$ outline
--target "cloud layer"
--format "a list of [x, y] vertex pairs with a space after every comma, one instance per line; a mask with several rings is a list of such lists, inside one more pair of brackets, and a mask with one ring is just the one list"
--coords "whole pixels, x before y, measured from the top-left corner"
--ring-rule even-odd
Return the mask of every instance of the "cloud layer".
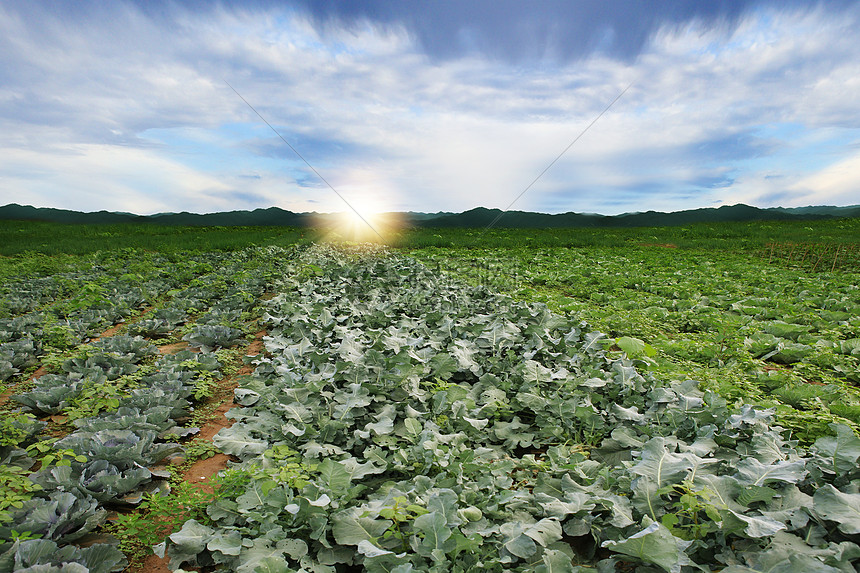
[[345, 204], [224, 82], [228, 82], [344, 197], [360, 210], [458, 211], [478, 206], [505, 208], [629, 85], [633, 85], [513, 207], [517, 209], [614, 213], [649, 209], [672, 210], [741, 202], [761, 206], [860, 203], [860, 50], [853, 33], [860, 23], [858, 3], [666, 3], [639, 15], [640, 3], [546, 3], [539, 12], [522, 13], [521, 3], [469, 3], [314, 2], [241, 4], [109, 3], [56, 4], [33, 2], [0, 9], [0, 201], [85, 210], [105, 209], [141, 213], [184, 210], [202, 212], [277, 206], [297, 211], [344, 211]]

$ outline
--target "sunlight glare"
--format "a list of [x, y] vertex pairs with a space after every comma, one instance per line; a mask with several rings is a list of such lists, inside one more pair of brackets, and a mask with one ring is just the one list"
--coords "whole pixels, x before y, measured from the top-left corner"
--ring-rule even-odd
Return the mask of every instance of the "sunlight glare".
[[362, 201], [362, 209], [355, 211], [351, 209], [338, 213], [317, 215], [315, 226], [324, 230], [324, 240], [331, 242], [364, 242], [385, 243], [389, 241], [394, 233], [401, 228], [403, 222], [399, 213], [387, 212], [382, 202]]

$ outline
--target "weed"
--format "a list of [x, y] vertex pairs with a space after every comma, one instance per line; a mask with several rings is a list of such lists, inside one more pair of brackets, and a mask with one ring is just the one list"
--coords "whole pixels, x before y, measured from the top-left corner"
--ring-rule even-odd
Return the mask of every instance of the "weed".
[[0, 464], [0, 524], [7, 523], [12, 520], [11, 511], [22, 508], [24, 502], [32, 498], [34, 493], [41, 490], [41, 486], [32, 482], [27, 476], [29, 470], [16, 466]]
[[677, 496], [677, 500], [670, 506], [676, 511], [663, 514], [661, 521], [676, 537], [687, 540], [701, 539], [711, 533], [719, 530], [722, 519], [717, 506], [712, 501], [714, 493], [707, 488], [698, 488], [688, 479], [679, 484], [674, 484], [661, 489], [657, 493], [663, 495]]
[[186, 461], [189, 464], [199, 460], [203, 460], [211, 458], [220, 451], [215, 445], [210, 442], [200, 439], [195, 439], [184, 446]]
[[58, 449], [53, 446], [57, 439], [46, 439], [31, 445], [27, 448], [27, 454], [40, 461], [42, 469], [49, 466], [70, 466], [72, 461], [83, 463], [87, 461], [86, 456], [75, 454], [74, 450], [70, 449]]
[[121, 550], [131, 557], [139, 559], [152, 552], [152, 546], [161, 542], [169, 535], [179, 530], [186, 520], [193, 519], [205, 524], [210, 522], [204, 509], [214, 500], [214, 495], [205, 492], [185, 482], [180, 482], [175, 485], [169, 494], [155, 494], [146, 496], [136, 511], [118, 515], [115, 521], [107, 527], [107, 531], [119, 539]]
[[379, 516], [392, 522], [382, 536], [383, 540], [393, 538], [399, 541], [403, 552], [409, 550], [407, 539], [412, 535], [403, 531], [403, 526], [412, 521], [419, 516], [428, 513], [427, 509], [421, 506], [409, 503], [408, 498], [401, 496], [396, 496], [393, 501], [393, 505], [384, 508], [379, 511]]
[[31, 433], [28, 429], [29, 424], [36, 418], [32, 414], [22, 413], [12, 413], [0, 417], [0, 446], [17, 446], [29, 437]]
[[277, 445], [265, 451], [263, 455], [265, 460], [271, 464], [271, 468], [263, 471], [270, 477], [276, 481], [286, 484], [297, 490], [302, 490], [311, 478], [308, 473], [308, 469], [301, 461], [301, 456], [294, 450], [285, 445]]

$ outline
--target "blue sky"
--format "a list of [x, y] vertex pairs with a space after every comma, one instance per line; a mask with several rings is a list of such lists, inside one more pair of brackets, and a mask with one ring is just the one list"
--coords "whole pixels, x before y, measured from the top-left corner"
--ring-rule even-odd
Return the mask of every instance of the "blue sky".
[[209, 212], [277, 206], [294, 211], [344, 212], [345, 203], [303, 163], [227, 85], [232, 85], [358, 211], [461, 211], [479, 206], [505, 208], [627, 85], [633, 85], [512, 208], [526, 211], [616, 213], [653, 209], [666, 211], [743, 203], [760, 206], [860, 205], [860, 1], [561, 1], [467, 0], [179, 2], [0, 0], [0, 202], [91, 211], [103, 209], [147, 214], [169, 211]]

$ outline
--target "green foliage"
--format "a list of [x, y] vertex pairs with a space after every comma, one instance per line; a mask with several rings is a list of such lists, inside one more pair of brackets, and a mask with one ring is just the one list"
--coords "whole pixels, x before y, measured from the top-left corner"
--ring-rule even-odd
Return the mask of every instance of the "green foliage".
[[200, 439], [196, 439], [184, 445], [185, 457], [187, 461], [186, 463], [192, 463], [195, 461], [209, 459], [219, 452], [217, 448], [210, 442]]
[[76, 292], [74, 297], [68, 300], [55, 305], [54, 310], [61, 316], [66, 317], [77, 311], [111, 304], [111, 302], [107, 297], [107, 293], [105, 287], [94, 282], [85, 282], [80, 285], [76, 285]]
[[5, 446], [17, 446], [32, 436], [35, 418], [32, 414], [22, 413], [5, 413], [0, 418], [0, 447]]
[[2, 557], [5, 570], [28, 571], [86, 571], [90, 573], [110, 573], [124, 570], [127, 562], [122, 553], [111, 545], [100, 543], [81, 548], [69, 544], [59, 545], [50, 539], [17, 539]]
[[75, 347], [80, 341], [78, 335], [71, 326], [60, 322], [51, 315], [46, 315], [46, 320], [43, 326], [43, 340], [45, 345], [49, 348], [60, 352], [68, 350]]
[[170, 534], [179, 530], [184, 520], [193, 519], [207, 521], [205, 508], [213, 499], [213, 495], [205, 492], [187, 483], [177, 483], [171, 490], [170, 494], [161, 494], [147, 495], [135, 511], [118, 515], [113, 524], [109, 527], [109, 531], [119, 538], [122, 550], [131, 553], [151, 553], [151, 547], [161, 542]]
[[662, 516], [661, 521], [676, 537], [690, 541], [703, 538], [719, 530], [722, 519], [718, 507], [714, 503], [715, 494], [709, 488], [697, 486], [691, 479], [668, 486], [657, 492], [675, 499], [667, 513]]
[[[837, 425], [837, 437], [805, 452], [773, 426], [772, 411], [736, 406], [690, 382], [662, 381], [660, 367], [638, 370], [647, 343], [585, 330], [586, 324], [436, 275], [400, 257], [358, 259], [321, 246], [305, 252], [296, 267], [313, 263], [327, 272], [298, 283], [292, 274], [266, 308], [267, 354], [258, 358], [258, 370], [236, 390], [237, 422], [214, 437], [217, 447], [240, 460], [207, 510], [208, 523], [191, 519], [165, 543], [174, 567], [216, 562], [237, 570], [356, 566], [368, 571], [569, 570], [608, 549], [604, 570], [634, 566], [677, 572], [693, 566], [713, 567], [716, 555], [753, 568], [763, 557], [779, 564], [786, 558], [777, 548], [781, 540], [798, 538], [809, 558], [828, 567], [837, 560], [854, 524], [852, 484], [858, 477], [851, 430]], [[819, 521], [833, 523], [819, 553], [804, 541]], [[813, 494], [828, 483], [839, 491], [820, 499], [820, 512], [808, 513]], [[723, 361], [731, 357], [730, 344], [724, 344]], [[565, 540], [578, 539], [576, 552]]]
[[[30, 267], [42, 260], [43, 255], [87, 255], [99, 252], [114, 253], [126, 251], [137, 253], [149, 251], [181, 256], [187, 252], [237, 251], [255, 245], [274, 245], [285, 247], [314, 238], [314, 233], [306, 233], [304, 229], [269, 227], [171, 227], [147, 224], [93, 225], [68, 225], [56, 223], [5, 221], [0, 221], [0, 254], [7, 257], [14, 256], [31, 260]], [[57, 267], [53, 261], [41, 262], [41, 267], [52, 270]]]
[[768, 261], [772, 243], [816, 245], [820, 248], [827, 246], [831, 247], [830, 261], [834, 245], [856, 244], [860, 235], [860, 218], [845, 219], [810, 221], [727, 222], [717, 225], [710, 223], [696, 223], [680, 226], [620, 228], [584, 227], [577, 228], [517, 229], [491, 228], [465, 229], [457, 228], [413, 229], [402, 232], [393, 242], [394, 246], [404, 249], [459, 249], [472, 252], [476, 249], [520, 249], [525, 247], [530, 250], [552, 248], [619, 248], [629, 250], [645, 245], [652, 249], [676, 250], [699, 249], [717, 252], [734, 251], [746, 251]]
[[200, 401], [212, 396], [217, 388], [217, 382], [220, 376], [216, 376], [216, 373], [208, 369], [197, 360], [187, 360], [180, 363], [179, 367], [183, 369], [192, 371], [196, 373], [193, 383], [194, 389], [192, 395], [196, 401]]
[[262, 467], [266, 468], [263, 473], [279, 483], [284, 484], [299, 491], [305, 487], [310, 479], [309, 472], [311, 468], [302, 463], [300, 454], [288, 446], [282, 444], [274, 446], [263, 453], [263, 462]]
[[39, 485], [32, 482], [27, 476], [27, 470], [18, 466], [0, 464], [0, 526], [10, 522], [12, 518], [12, 510], [23, 508], [23, 503], [32, 498], [34, 493], [38, 492], [42, 489]]
[[102, 412], [115, 411], [120, 405], [120, 396], [124, 394], [125, 387], [105, 382], [103, 383], [85, 383], [76, 397], [70, 400], [63, 413], [71, 420], [75, 420], [92, 417]]
[[[391, 524], [382, 535], [381, 539], [384, 541], [393, 538], [400, 542], [402, 551], [408, 551], [408, 536], [404, 529], [419, 516], [429, 513], [427, 509], [421, 506], [409, 502], [407, 498], [403, 496], [396, 496], [392, 501], [392, 505], [379, 510], [378, 515], [383, 518], [391, 521]], [[369, 511], [365, 516], [370, 515]]]
[[[421, 252], [429, 267], [377, 247], [278, 249], [256, 248], [230, 253], [160, 255], [120, 249], [77, 259], [83, 270], [52, 278], [49, 264], [32, 264], [46, 275], [28, 299], [14, 280], [3, 293], [4, 356], [28, 365], [54, 335], [52, 323], [83, 339], [148, 301], [158, 300], [152, 319], [182, 322], [191, 314], [200, 326], [249, 329], [247, 323], [261, 312], [267, 350], [254, 358], [255, 372], [235, 392], [234, 426], [219, 433], [213, 446], [197, 440], [186, 443], [186, 464], [220, 450], [240, 460], [216, 479], [215, 495], [199, 495], [173, 471], [173, 495], [145, 494], [140, 512], [123, 514], [115, 528], [126, 550], [141, 553], [166, 536], [173, 567], [218, 565], [228, 570], [507, 571], [575, 571], [577, 566], [611, 570], [824, 570], [855, 567], [860, 557], [856, 508], [860, 442], [847, 422], [860, 404], [853, 385], [859, 352], [855, 277], [850, 272], [809, 274], [754, 257], [761, 234], [747, 240], [730, 228], [715, 238], [720, 251], [699, 248], [719, 231], [687, 228], [646, 237], [643, 231], [577, 235], [592, 249], [534, 247], [515, 251]], [[187, 415], [188, 399], [215, 393], [215, 381], [235, 368], [242, 349], [165, 356], [150, 362], [148, 344], [119, 336], [54, 354], [55, 376], [34, 384], [28, 402], [71, 413], [80, 429], [57, 444], [31, 443], [34, 435], [12, 425], [2, 454], [25, 465], [24, 448], [43, 457], [43, 469], [27, 484], [22, 472], [7, 469], [8, 517], [28, 527], [0, 527], [22, 562], [49, 546], [27, 538], [65, 508], [74, 509], [73, 523], [92, 527], [103, 513], [94, 500], [140, 499], [142, 488], [162, 489], [149, 468], [180, 446], [163, 441], [186, 433], [170, 418]], [[497, 233], [489, 239], [510, 242], [525, 235]], [[673, 236], [680, 249], [653, 246]], [[534, 301], [526, 305], [495, 290]], [[258, 308], [253, 300], [272, 292]]]
[[48, 439], [34, 443], [27, 448], [27, 453], [40, 462], [42, 468], [46, 468], [50, 466], [70, 466], [72, 462], [85, 463], [88, 458], [82, 455], [76, 454], [74, 450], [69, 448], [55, 448], [56, 439]]
[[[13, 278], [0, 292], [0, 374], [5, 378], [35, 367], [40, 360], [53, 372], [21, 386], [13, 399], [41, 414], [61, 414], [79, 429], [58, 441], [35, 441], [35, 435], [45, 424], [23, 414], [3, 418], [0, 457], [11, 465], [2, 465], [4, 506], [0, 531], [0, 570], [5, 562], [60, 567], [74, 559], [95, 571], [119, 570], [121, 561], [102, 543], [78, 552], [52, 549], [51, 555], [42, 552], [45, 535], [64, 544], [75, 540], [100, 524], [106, 514], [100, 503], [123, 508], [142, 503], [143, 512], [120, 519], [123, 546], [138, 559], [152, 544], [174, 531], [187, 516], [206, 521], [204, 507], [213, 500], [188, 489], [175, 466], [171, 466], [174, 495], [162, 500], [168, 476], [156, 466], [167, 455], [183, 450], [177, 443], [163, 443], [173, 434], [181, 441], [190, 431], [176, 424], [189, 411], [188, 397], [200, 400], [216, 395], [222, 373], [235, 373], [241, 349], [196, 353], [188, 351], [155, 359], [156, 348], [140, 337], [113, 334], [86, 344], [79, 344], [156, 300], [163, 306], [152, 311], [151, 318], [180, 324], [194, 313], [201, 324], [223, 325], [256, 320], [260, 311], [254, 304], [273, 278], [280, 275], [281, 258], [288, 260], [290, 255], [279, 249], [253, 249], [240, 255], [190, 254], [172, 259], [131, 250], [96, 254], [78, 259], [78, 267], [60, 276], [30, 277]], [[302, 488], [312, 474], [307, 466], [289, 465], [266, 470], [273, 476]], [[184, 466], [213, 455], [218, 449], [210, 443], [194, 440], [186, 445]], [[178, 523], [159, 532], [154, 522], [165, 522], [168, 515]], [[195, 409], [190, 422], [202, 420], [201, 414], [217, 405]], [[22, 466], [37, 469], [29, 480]], [[204, 273], [212, 275], [190, 284]]]
[[[751, 256], [747, 247], [736, 245], [739, 251], [716, 249], [705, 241], [669, 248], [660, 245], [677, 242], [656, 239], [636, 245], [636, 231], [622, 247], [603, 246], [558, 248], [432, 249], [416, 253], [429, 264], [526, 300], [541, 301], [573, 318], [581, 319], [616, 340], [616, 346], [657, 375], [671, 379], [696, 378], [728, 399], [768, 406], [781, 403], [789, 407], [777, 409], [779, 421], [807, 443], [814, 441], [838, 415], [860, 425], [855, 406], [860, 405], [856, 382], [860, 361], [852, 354], [854, 330], [850, 320], [860, 309], [856, 302], [856, 272], [811, 275], [805, 270], [770, 266]], [[790, 376], [781, 383], [762, 377], [777, 368], [790, 369]], [[835, 401], [827, 387], [838, 386], [840, 399]], [[825, 422], [815, 424], [816, 416]]]

